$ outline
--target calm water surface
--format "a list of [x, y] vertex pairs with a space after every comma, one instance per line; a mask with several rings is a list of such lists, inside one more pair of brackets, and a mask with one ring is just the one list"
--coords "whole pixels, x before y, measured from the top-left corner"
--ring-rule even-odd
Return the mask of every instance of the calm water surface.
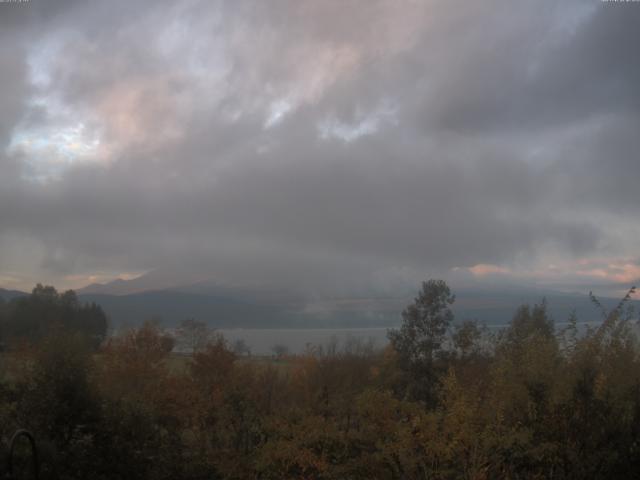
[[[371, 342], [375, 348], [383, 348], [388, 342], [386, 335], [389, 327], [370, 327], [372, 328], [324, 329], [218, 329], [217, 332], [221, 333], [231, 345], [238, 340], [244, 340], [253, 355], [272, 355], [274, 345], [282, 345], [288, 349], [289, 353], [302, 353], [311, 345], [324, 347], [336, 342], [339, 349], [350, 341]], [[508, 325], [487, 325], [491, 331], [497, 331]], [[561, 329], [567, 326], [567, 322], [556, 322], [556, 329]], [[587, 324], [595, 325], [601, 322], [585, 322], [580, 324], [580, 328], [586, 328]]]
[[324, 346], [337, 342], [339, 348], [351, 340], [357, 340], [365, 342], [372, 342], [375, 348], [383, 348], [387, 342], [386, 336], [387, 328], [377, 328], [329, 329], [220, 329], [216, 331], [222, 334], [231, 345], [237, 340], [244, 340], [254, 355], [268, 355], [273, 353], [272, 348], [276, 345], [283, 345], [292, 353], [303, 353], [309, 345]]

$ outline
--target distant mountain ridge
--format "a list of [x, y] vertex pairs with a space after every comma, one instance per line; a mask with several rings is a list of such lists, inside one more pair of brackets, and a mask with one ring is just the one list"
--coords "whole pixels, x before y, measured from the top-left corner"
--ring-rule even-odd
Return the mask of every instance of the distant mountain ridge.
[[165, 272], [153, 271], [131, 280], [118, 279], [105, 283], [94, 283], [75, 291], [80, 295], [114, 295], [121, 296], [133, 294], [162, 291], [180, 292], [189, 294], [233, 298], [245, 302], [250, 301], [265, 304], [279, 304], [300, 302], [303, 298], [298, 294], [262, 287], [233, 286], [224, 284], [203, 276], [196, 278], [178, 274], [175, 278]]
[[[186, 318], [194, 318], [205, 322], [216, 328], [327, 328], [392, 327], [400, 324], [402, 310], [413, 300], [412, 296], [381, 297], [376, 295], [340, 298], [304, 298], [299, 295], [265, 289], [222, 286], [215, 282], [205, 281], [188, 284], [156, 289], [142, 289], [146, 285], [153, 284], [148, 279], [141, 278], [130, 280], [118, 280], [102, 285], [94, 284], [76, 291], [82, 302], [94, 302], [102, 306], [115, 328], [126, 325], [138, 325], [151, 318], [160, 319], [165, 326], [174, 326]], [[502, 325], [509, 323], [518, 305], [540, 303], [545, 297], [551, 314], [558, 324], [563, 324], [574, 311], [581, 322], [600, 321], [602, 317], [587, 295], [511, 288], [507, 289], [483, 290], [463, 289], [456, 291], [457, 298], [453, 308], [456, 320], [475, 319], [490, 325]], [[0, 295], [5, 301], [27, 294], [19, 291], [0, 289]], [[599, 299], [606, 309], [614, 308], [619, 299], [603, 298]], [[640, 306], [640, 302], [633, 300], [632, 305]]]
[[27, 293], [20, 291], [0, 288], [0, 298], [1, 298], [6, 301], [10, 301], [11, 299], [27, 295]]
[[161, 290], [176, 287], [190, 281], [182, 275], [156, 271], [151, 271], [140, 276], [127, 280], [119, 278], [105, 283], [93, 283], [77, 290], [77, 294], [94, 294], [125, 295], [154, 290]]

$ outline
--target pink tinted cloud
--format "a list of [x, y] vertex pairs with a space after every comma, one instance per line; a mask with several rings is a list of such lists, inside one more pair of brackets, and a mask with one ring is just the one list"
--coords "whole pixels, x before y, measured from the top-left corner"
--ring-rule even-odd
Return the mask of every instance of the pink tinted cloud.
[[507, 268], [496, 265], [490, 264], [478, 264], [467, 269], [475, 276], [478, 277], [482, 277], [490, 275], [503, 275], [510, 274], [511, 270]]

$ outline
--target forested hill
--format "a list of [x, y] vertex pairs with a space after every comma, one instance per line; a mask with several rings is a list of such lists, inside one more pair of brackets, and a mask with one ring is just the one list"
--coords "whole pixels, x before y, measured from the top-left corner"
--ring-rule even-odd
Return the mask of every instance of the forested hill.
[[15, 290], [11, 290], [0, 288], [0, 301], [4, 300], [5, 301], [9, 301], [14, 298], [22, 297], [27, 295], [27, 293], [20, 291]]
[[59, 292], [53, 287], [38, 284], [29, 295], [16, 294], [7, 301], [3, 299], [0, 305], [0, 338], [3, 343], [8, 341], [14, 343], [24, 340], [34, 340], [39, 341], [48, 337], [54, 332], [73, 332], [81, 334], [91, 339], [95, 345], [99, 345], [106, 337], [108, 326], [108, 319], [101, 307], [95, 303], [81, 301], [73, 290]]

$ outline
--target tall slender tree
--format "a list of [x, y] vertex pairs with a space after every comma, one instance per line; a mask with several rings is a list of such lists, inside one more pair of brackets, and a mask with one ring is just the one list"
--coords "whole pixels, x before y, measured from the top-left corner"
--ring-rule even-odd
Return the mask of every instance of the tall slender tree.
[[391, 344], [397, 355], [398, 366], [405, 374], [407, 393], [415, 398], [431, 404], [435, 399], [435, 389], [437, 381], [438, 361], [444, 354], [443, 345], [454, 317], [450, 307], [456, 300], [445, 281], [432, 279], [424, 282], [420, 291], [413, 304], [406, 307], [402, 314], [403, 322], [399, 330], [392, 329], [387, 334]]

